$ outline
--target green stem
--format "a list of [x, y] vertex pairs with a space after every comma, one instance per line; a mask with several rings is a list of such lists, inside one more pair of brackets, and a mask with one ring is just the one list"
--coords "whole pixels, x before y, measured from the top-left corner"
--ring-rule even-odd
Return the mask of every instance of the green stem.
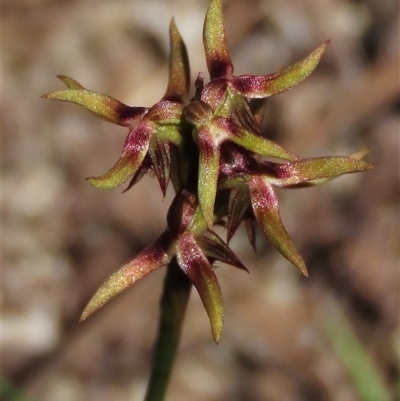
[[157, 342], [155, 346], [151, 375], [146, 394], [145, 401], [163, 401], [165, 396], [181, 335], [185, 313], [192, 285], [190, 281], [177, 264], [176, 259], [173, 259], [168, 266], [167, 273], [165, 280], [163, 293], [160, 304], [160, 315], [159, 328]]

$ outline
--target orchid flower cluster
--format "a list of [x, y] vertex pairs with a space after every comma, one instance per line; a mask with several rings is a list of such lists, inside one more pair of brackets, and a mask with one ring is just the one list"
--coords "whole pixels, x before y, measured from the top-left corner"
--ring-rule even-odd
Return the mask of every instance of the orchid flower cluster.
[[[121, 156], [114, 166], [102, 176], [88, 178], [89, 183], [97, 188], [110, 189], [128, 182], [128, 190], [147, 173], [156, 176], [164, 197], [170, 181], [176, 194], [168, 212], [166, 229], [157, 240], [111, 276], [97, 291], [84, 310], [80, 320], [84, 320], [114, 297], [151, 272], [166, 265], [181, 270], [197, 290], [210, 320], [213, 338], [218, 344], [223, 328], [223, 299], [215, 271], [215, 262], [221, 262], [247, 270], [229, 246], [230, 241], [241, 223], [245, 223], [250, 244], [255, 247], [256, 223], [260, 226], [262, 232], [278, 251], [306, 276], [307, 272], [305, 263], [294, 245], [281, 220], [276, 188], [293, 188], [319, 184], [344, 174], [370, 170], [375, 165], [361, 160], [364, 152], [348, 157], [321, 157], [304, 159], [268, 139], [261, 130], [259, 115], [254, 112], [254, 99], [261, 99], [287, 91], [310, 75], [318, 64], [329, 42], [324, 42], [304, 59], [276, 73], [265, 75], [235, 75], [226, 42], [222, 12], [222, 0], [211, 0], [204, 22], [203, 37], [206, 61], [210, 80], [206, 83], [201, 72], [196, 79], [194, 97], [189, 100], [190, 76], [186, 47], [173, 20], [169, 29], [171, 49], [168, 86], [162, 99], [151, 107], [130, 107], [109, 96], [87, 89], [69, 77], [59, 76], [68, 89], [49, 93], [43, 97], [77, 104], [109, 122], [127, 127], [129, 131]], [[216, 225], [226, 226], [227, 236], [225, 241], [213, 231]]]

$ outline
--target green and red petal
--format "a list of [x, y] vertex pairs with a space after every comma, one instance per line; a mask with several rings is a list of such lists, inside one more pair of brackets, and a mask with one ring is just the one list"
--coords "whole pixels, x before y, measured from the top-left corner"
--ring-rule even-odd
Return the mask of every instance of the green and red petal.
[[220, 342], [223, 326], [223, 322], [224, 312], [222, 295], [218, 281], [212, 266], [191, 234], [183, 234], [177, 241], [176, 245], [177, 251], [177, 260], [179, 265], [184, 272], [190, 279], [197, 290], [199, 294], [210, 320], [213, 338], [216, 343]]
[[97, 116], [109, 122], [123, 126], [129, 127], [137, 120], [144, 116], [148, 109], [144, 107], [133, 107], [126, 105], [115, 99], [107, 95], [101, 93], [88, 90], [84, 88], [71, 78], [63, 76], [59, 76], [70, 89], [53, 92], [42, 96], [44, 98], [75, 103], [85, 108]]
[[195, 235], [195, 239], [197, 243], [200, 247], [207, 258], [219, 261], [247, 271], [246, 267], [245, 267], [234, 253], [229, 247], [218, 235], [213, 232], [209, 230], [205, 230], [204, 232], [198, 235]]
[[232, 135], [228, 138], [233, 142], [238, 145], [250, 151], [262, 156], [288, 160], [295, 160], [299, 159], [299, 156], [287, 150], [276, 143], [275, 142], [265, 138], [259, 134], [246, 129], [236, 123], [232, 122], [230, 130]]
[[183, 104], [187, 99], [189, 91], [190, 81], [190, 69], [187, 51], [186, 47], [173, 19], [170, 24], [169, 35], [170, 33], [170, 45], [171, 49], [169, 67], [169, 77], [168, 86], [165, 94], [163, 100], [175, 101]]
[[348, 157], [322, 157], [318, 158], [311, 158], [293, 161], [288, 163], [276, 164], [278, 163], [264, 163], [264, 166], [268, 166], [270, 171], [277, 179], [272, 178], [271, 183], [276, 186], [283, 187], [290, 186], [317, 180], [333, 178], [346, 174], [369, 170], [375, 167], [375, 164]]
[[200, 205], [207, 226], [211, 229], [214, 221], [214, 207], [217, 188], [217, 184], [219, 173], [220, 146], [214, 142], [213, 133], [209, 129], [204, 127], [205, 128], [199, 130], [198, 137], [198, 143], [200, 155], [198, 181], [198, 193]]
[[203, 32], [203, 41], [205, 49], [206, 59], [208, 70], [210, 74], [210, 78], [214, 79], [222, 77], [227, 77], [233, 73], [233, 64], [232, 64], [227, 46], [223, 22], [222, 7], [222, 0], [212, 0], [207, 11], [204, 23]]
[[92, 177], [88, 178], [88, 182], [96, 188], [105, 189], [109, 189], [114, 188], [122, 184], [135, 175], [142, 163], [148, 150], [150, 139], [154, 131], [154, 125], [148, 121], [142, 120], [139, 124], [128, 136], [125, 143], [123, 152], [117, 163], [108, 171], [104, 175], [97, 177]]
[[330, 41], [327, 40], [313, 51], [311, 54], [304, 59], [292, 65], [281, 70], [280, 72], [268, 75], [261, 76], [247, 75], [243, 75], [229, 79], [229, 84], [235, 92], [249, 98], [263, 98], [278, 94], [288, 90], [302, 81], [309, 76], [318, 64], [324, 52]]
[[261, 176], [253, 176], [248, 180], [251, 202], [256, 219], [262, 230], [265, 236], [276, 248], [282, 255], [298, 268], [307, 277], [307, 268], [302, 258], [295, 247], [281, 220], [279, 209], [279, 204], [277, 196], [274, 191], [272, 186], [267, 179]]
[[125, 265], [108, 279], [97, 291], [85, 308], [79, 321], [83, 321], [109, 301], [139, 280], [155, 270], [159, 268], [167, 265], [170, 259], [168, 252], [171, 242], [170, 234], [166, 232], [161, 235], [155, 242], [155, 243], [141, 252], [130, 262]]

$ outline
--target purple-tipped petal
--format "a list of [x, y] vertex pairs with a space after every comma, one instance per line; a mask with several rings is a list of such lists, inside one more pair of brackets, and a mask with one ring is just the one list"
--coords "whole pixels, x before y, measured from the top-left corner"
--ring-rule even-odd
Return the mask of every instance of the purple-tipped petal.
[[277, 73], [263, 76], [243, 75], [230, 79], [230, 84], [234, 91], [248, 98], [263, 98], [278, 94], [288, 90], [308, 77], [317, 66], [330, 41], [328, 40], [323, 43], [304, 59], [284, 69]]
[[199, 235], [195, 236], [196, 241], [204, 253], [208, 258], [216, 260], [239, 268], [248, 271], [238, 258], [225, 242], [216, 234], [211, 231], [207, 230]]
[[282, 255], [298, 268], [307, 277], [307, 271], [306, 266], [302, 258], [298, 252], [284, 227], [280, 217], [278, 199], [270, 183], [261, 176], [253, 176], [248, 182], [253, 210], [258, 223], [267, 239], [273, 244]]
[[154, 244], [144, 250], [132, 260], [111, 276], [97, 291], [85, 308], [79, 321], [83, 321], [109, 301], [137, 281], [153, 271], [168, 264], [169, 258], [167, 251], [171, 241], [169, 234], [165, 233], [158, 238]]
[[227, 46], [223, 22], [222, 7], [222, 0], [211, 0], [204, 22], [203, 33], [203, 39], [205, 50], [207, 66], [210, 74], [210, 78], [214, 79], [222, 77], [226, 77], [233, 73], [233, 67]]
[[217, 278], [210, 263], [196, 242], [192, 235], [188, 234], [184, 234], [177, 240], [177, 260], [180, 267], [190, 279], [197, 290], [199, 294], [210, 320], [213, 338], [216, 343], [220, 342], [223, 326], [223, 322], [224, 312], [222, 295]]
[[104, 189], [109, 189], [114, 188], [122, 184], [135, 175], [145, 157], [149, 147], [149, 142], [153, 132], [153, 124], [147, 121], [142, 121], [128, 136], [125, 143], [123, 153], [118, 161], [108, 172], [101, 176], [88, 178], [88, 182], [97, 188]]
[[42, 96], [44, 98], [74, 103], [82, 106], [99, 117], [109, 122], [123, 126], [130, 126], [133, 122], [141, 117], [146, 113], [147, 109], [143, 107], [130, 107], [107, 95], [97, 92], [91, 91], [84, 89], [77, 88], [78, 83], [70, 78], [63, 76], [62, 80], [72, 89], [53, 92]]
[[166, 100], [176, 101], [182, 103], [186, 101], [188, 95], [190, 82], [190, 70], [188, 56], [186, 47], [173, 19], [170, 24], [170, 43], [171, 49], [169, 69], [169, 80], [167, 89], [163, 99]]

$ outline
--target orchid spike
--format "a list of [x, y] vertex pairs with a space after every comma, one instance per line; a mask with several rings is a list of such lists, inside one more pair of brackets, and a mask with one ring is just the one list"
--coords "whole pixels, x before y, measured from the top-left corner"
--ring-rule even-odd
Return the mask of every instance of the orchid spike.
[[[194, 84], [194, 97], [189, 101], [190, 70], [186, 47], [174, 21], [171, 21], [169, 31], [170, 41], [169, 78], [164, 96], [151, 107], [131, 107], [105, 94], [89, 90], [73, 79], [64, 75], [57, 76], [68, 88], [50, 93], [42, 97], [78, 104], [106, 121], [130, 128], [120, 157], [113, 167], [101, 176], [88, 178], [89, 183], [97, 188], [110, 189], [129, 181], [128, 190], [147, 173], [156, 175], [164, 197], [171, 180], [176, 193], [168, 212], [166, 229], [153, 244], [145, 249], [111, 276], [94, 295], [82, 313], [81, 320], [84, 320], [120, 293], [150, 273], [162, 267], [167, 267], [167, 278], [162, 299], [160, 337], [156, 353], [156, 362], [165, 357], [163, 331], [166, 326], [172, 331], [173, 347], [177, 348], [183, 315], [192, 285], [196, 288], [210, 321], [212, 335], [216, 343], [220, 342], [224, 321], [224, 309], [222, 293], [216, 274], [218, 262], [248, 271], [228, 245], [241, 223], [245, 222], [249, 243], [256, 249], [256, 224], [260, 227], [263, 234], [283, 256], [307, 276], [306, 264], [283, 225], [276, 188], [297, 188], [325, 183], [342, 175], [370, 170], [376, 165], [363, 160], [368, 151], [363, 150], [346, 157], [321, 157], [304, 159], [269, 139], [260, 126], [260, 115], [255, 103], [263, 99], [289, 90], [309, 76], [318, 65], [330, 41], [325, 41], [305, 58], [275, 73], [264, 75], [235, 75], [226, 40], [222, 9], [222, 0], [211, 0], [204, 20], [203, 37], [206, 62], [210, 80], [205, 82], [203, 72], [199, 73]], [[226, 244], [214, 230], [216, 226], [227, 227], [227, 239]], [[168, 314], [172, 311], [181, 315], [175, 320]], [[168, 358], [171, 366], [174, 350]], [[158, 375], [160, 370], [154, 369], [154, 376]], [[167, 309], [171, 300], [172, 309]]]

